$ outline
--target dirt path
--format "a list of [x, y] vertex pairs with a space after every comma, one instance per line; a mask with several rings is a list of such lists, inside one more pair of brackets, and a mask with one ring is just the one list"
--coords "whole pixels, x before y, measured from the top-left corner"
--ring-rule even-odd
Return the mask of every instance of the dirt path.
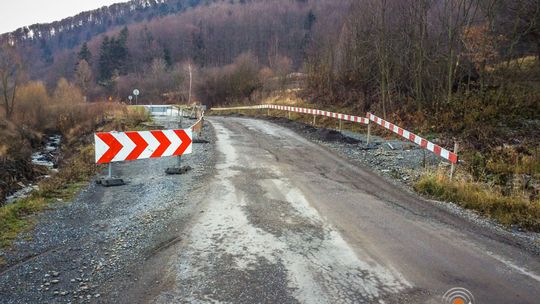
[[452, 287], [465, 287], [473, 293], [479, 303], [534, 303], [540, 296], [540, 265], [538, 257], [509, 244], [509, 240], [485, 230], [478, 231], [478, 227], [394, 186], [366, 169], [353, 165], [324, 148], [308, 141], [289, 130], [264, 121], [239, 118], [211, 118], [217, 133], [217, 149], [220, 153], [217, 165], [217, 174], [208, 187], [211, 191], [201, 198], [205, 211], [193, 224], [188, 238], [172, 248], [166, 277], [172, 280], [159, 295], [146, 301], [158, 303], [197, 302], [270, 303], [352, 303], [369, 302], [400, 303], [404, 302], [439, 303], [442, 295]]

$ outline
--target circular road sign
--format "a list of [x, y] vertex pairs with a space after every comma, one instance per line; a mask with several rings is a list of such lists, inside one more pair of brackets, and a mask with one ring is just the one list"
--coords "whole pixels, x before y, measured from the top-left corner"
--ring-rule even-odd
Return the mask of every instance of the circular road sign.
[[133, 98], [134, 97], [130, 95], [129, 97], [128, 95], [128, 99], [131, 101]]
[[133, 92], [134, 95], [137, 96], [141, 93], [140, 92], [138, 89], [135, 89]]

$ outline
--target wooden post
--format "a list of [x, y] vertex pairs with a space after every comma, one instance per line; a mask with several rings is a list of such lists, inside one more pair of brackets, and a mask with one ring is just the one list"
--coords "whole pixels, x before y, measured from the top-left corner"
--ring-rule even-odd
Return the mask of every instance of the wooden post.
[[342, 119], [339, 119], [339, 131], [342, 131]]
[[[452, 179], [454, 175], [456, 167], [456, 164], [452, 163], [451, 165], [450, 172], [450, 179]], [[455, 142], [454, 147], [454, 153], [457, 154], [458, 154], [459, 146], [457, 142]]]
[[368, 122], [368, 126], [367, 139], [367, 145], [369, 145], [371, 141], [371, 122]]
[[291, 120], [291, 113], [292, 112], [288, 111], [288, 119]]
[[267, 116], [270, 116], [270, 108], [267, 108]]
[[313, 126], [317, 125], [316, 124], [316, 115], [313, 115]]

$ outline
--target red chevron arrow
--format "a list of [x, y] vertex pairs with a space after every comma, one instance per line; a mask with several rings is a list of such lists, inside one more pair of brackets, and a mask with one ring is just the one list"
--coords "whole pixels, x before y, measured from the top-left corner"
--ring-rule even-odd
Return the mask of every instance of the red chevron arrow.
[[136, 160], [144, 151], [148, 146], [149, 145], [138, 132], [126, 132], [126, 134], [132, 141], [136, 146], [133, 150], [126, 158], [126, 160]]
[[106, 153], [104, 153], [102, 157], [98, 160], [97, 164], [107, 163], [111, 162], [118, 153], [122, 150], [123, 146], [112, 134], [108, 133], [98, 133], [96, 134], [109, 148]]
[[171, 142], [167, 137], [162, 131], [151, 131], [151, 134], [157, 139], [160, 144], [158, 147], [151, 156], [151, 158], [156, 158], [161, 156], [167, 149], [171, 144]]
[[175, 134], [181, 139], [182, 143], [179, 148], [175, 151], [173, 155], [177, 156], [178, 155], [182, 155], [189, 146], [191, 145], [192, 141], [192, 140], [187, 134], [184, 130], [174, 130]]

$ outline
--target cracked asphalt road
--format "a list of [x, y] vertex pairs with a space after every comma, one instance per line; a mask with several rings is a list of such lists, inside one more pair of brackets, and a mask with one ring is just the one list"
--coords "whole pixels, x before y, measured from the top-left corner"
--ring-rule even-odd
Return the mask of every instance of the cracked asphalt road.
[[[441, 296], [452, 287], [464, 287], [471, 291], [479, 303], [537, 303], [540, 296], [540, 260], [537, 252], [528, 249], [510, 235], [479, 226], [391, 183], [370, 170], [340, 156], [333, 150], [310, 141], [287, 128], [257, 119], [209, 117], [214, 131], [207, 125], [205, 133], [211, 144], [195, 144], [193, 155], [184, 160], [195, 169], [188, 174], [177, 177], [163, 175], [163, 169], [175, 163], [174, 158], [120, 163], [115, 166], [116, 172], [129, 180], [128, 186], [113, 188], [90, 186], [71, 204], [56, 208], [41, 215], [34, 230], [19, 240], [13, 250], [7, 253], [8, 265], [0, 270], [0, 303], [405, 303], [441, 303]], [[175, 127], [174, 123], [164, 118], [163, 124]]]
[[510, 239], [483, 229], [391, 184], [368, 170], [351, 164], [325, 148], [306, 140], [290, 130], [265, 121], [242, 118], [214, 118], [210, 119], [216, 132], [218, 157], [215, 175], [199, 198], [204, 212], [194, 219], [185, 240], [170, 249], [165, 273], [170, 280], [167, 286], [144, 301], [156, 303], [202, 302], [259, 303], [401, 303], [405, 302], [440, 303], [442, 295], [452, 287], [468, 288], [480, 303], [535, 303], [540, 297], [540, 265], [538, 256], [514, 245]]

